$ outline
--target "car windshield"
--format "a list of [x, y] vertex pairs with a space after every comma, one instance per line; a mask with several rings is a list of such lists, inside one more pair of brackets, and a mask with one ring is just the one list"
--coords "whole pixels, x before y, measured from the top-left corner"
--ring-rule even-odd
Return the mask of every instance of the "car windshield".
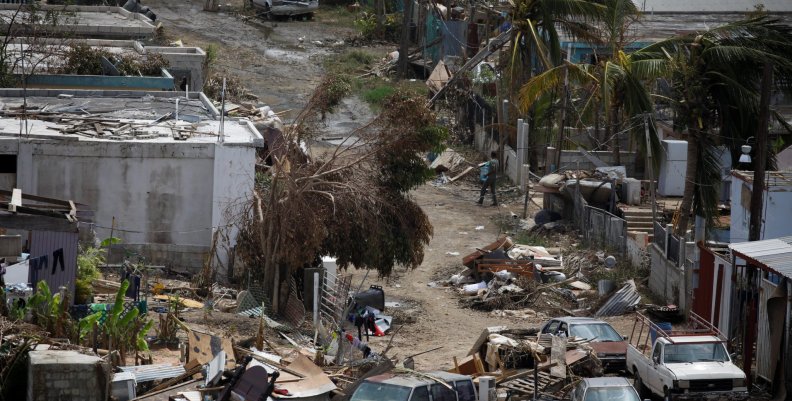
[[407, 401], [410, 394], [411, 388], [382, 383], [364, 381], [357, 389], [349, 401]]
[[605, 323], [592, 323], [588, 324], [576, 324], [571, 326], [571, 336], [576, 337], [603, 342], [623, 341], [623, 338], [609, 325]]
[[591, 388], [586, 391], [584, 401], [640, 401], [640, 400], [635, 390], [631, 387], [624, 386], [626, 387], [613, 387]]
[[722, 343], [691, 343], [687, 344], [669, 344], [665, 345], [664, 363], [681, 363], [704, 362], [724, 362], [729, 360], [727, 352]]

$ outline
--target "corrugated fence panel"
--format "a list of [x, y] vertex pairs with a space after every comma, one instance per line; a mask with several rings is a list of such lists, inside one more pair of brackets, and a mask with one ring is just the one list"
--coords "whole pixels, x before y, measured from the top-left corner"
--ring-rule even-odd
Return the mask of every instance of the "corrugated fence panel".
[[41, 231], [32, 231], [31, 235], [30, 266], [29, 278], [34, 287], [41, 280], [45, 281], [53, 293], [57, 292], [59, 287], [65, 286], [70, 294], [69, 300], [73, 305], [77, 267], [78, 241], [78, 233]]
[[768, 323], [768, 312], [767, 307], [768, 301], [775, 291], [777, 286], [769, 281], [761, 279], [758, 311], [758, 334], [756, 362], [757, 364], [757, 375], [771, 382], [775, 373], [772, 367], [771, 343], [770, 326]]

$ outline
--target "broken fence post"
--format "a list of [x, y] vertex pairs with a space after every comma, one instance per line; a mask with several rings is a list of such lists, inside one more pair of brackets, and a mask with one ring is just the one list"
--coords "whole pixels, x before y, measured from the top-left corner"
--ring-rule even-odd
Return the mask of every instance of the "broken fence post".
[[318, 303], [319, 297], [319, 273], [314, 271], [313, 276], [313, 323], [315, 328], [318, 328], [319, 320], [319, 301]]

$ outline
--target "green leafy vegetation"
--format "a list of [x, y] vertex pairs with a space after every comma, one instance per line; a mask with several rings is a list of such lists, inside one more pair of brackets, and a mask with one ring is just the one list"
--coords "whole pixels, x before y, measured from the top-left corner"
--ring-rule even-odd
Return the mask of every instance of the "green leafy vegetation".
[[395, 93], [397, 89], [392, 86], [386, 86], [378, 86], [367, 91], [363, 94], [363, 98], [365, 101], [373, 106], [378, 107], [382, 106], [387, 98]]
[[77, 259], [77, 276], [75, 284], [75, 304], [85, 304], [90, 303], [93, 293], [92, 286], [92, 282], [100, 277], [99, 267], [105, 263], [105, 258], [106, 250], [101, 248], [91, 247], [81, 249]]
[[125, 294], [129, 286], [129, 281], [124, 279], [116, 295], [114, 304], [109, 311], [99, 311], [84, 318], [79, 321], [79, 340], [88, 340], [88, 334], [97, 331], [97, 347], [118, 351], [120, 358], [120, 363], [126, 364], [126, 357], [129, 352], [148, 351], [149, 349], [145, 336], [154, 324], [153, 320], [149, 319], [144, 315], [140, 315], [139, 309], [134, 307], [126, 311], [124, 306]]
[[397, 42], [401, 33], [401, 23], [403, 18], [401, 13], [387, 14], [383, 19], [382, 24], [379, 24], [375, 13], [363, 11], [354, 22], [355, 25], [359, 30], [363, 38], [369, 39], [383, 40]]

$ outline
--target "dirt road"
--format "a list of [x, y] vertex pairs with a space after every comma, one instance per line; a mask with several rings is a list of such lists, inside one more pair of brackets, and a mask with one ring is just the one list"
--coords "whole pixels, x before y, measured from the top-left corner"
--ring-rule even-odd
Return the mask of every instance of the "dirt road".
[[262, 19], [242, 17], [236, 10], [242, 10], [242, 0], [223, 2], [220, 12], [204, 12], [202, 0], [182, 0], [178, 1], [150, 0], [145, 3], [157, 13], [158, 19], [163, 25], [166, 38], [170, 41], [180, 40], [187, 46], [216, 47], [218, 55], [213, 68], [219, 71], [226, 71], [239, 77], [245, 87], [262, 101], [277, 111], [298, 111], [323, 75], [322, 59], [337, 49], [332, 45], [356, 32], [353, 26], [342, 26], [337, 23], [332, 12], [319, 12], [313, 21], [267, 21]]
[[[442, 346], [442, 349], [416, 357], [415, 364], [417, 369], [447, 369], [454, 366], [452, 357], [463, 358], [483, 329], [489, 326], [507, 325], [511, 327], [537, 325], [541, 320], [519, 320], [489, 317], [488, 313], [459, 307], [456, 290], [442, 287], [430, 288], [429, 283], [439, 279], [446, 279], [452, 274], [463, 270], [461, 262], [463, 256], [495, 240], [501, 232], [493, 220], [499, 213], [509, 217], [512, 208], [515, 213], [522, 210], [520, 203], [497, 207], [479, 206], [475, 204], [477, 193], [469, 188], [453, 190], [425, 185], [414, 192], [415, 198], [427, 213], [434, 227], [434, 235], [427, 249], [424, 263], [415, 270], [407, 271], [400, 269], [390, 280], [369, 276], [363, 288], [371, 284], [382, 285], [386, 294], [386, 300], [407, 304], [399, 308], [386, 309], [386, 314], [394, 313], [403, 320], [415, 318], [416, 322], [402, 327], [393, 341], [394, 349], [389, 352], [389, 356], [397, 356], [401, 359], [412, 354]], [[390, 338], [386, 336], [371, 341], [374, 350], [383, 350]], [[359, 285], [365, 272], [354, 271], [353, 285]], [[446, 252], [458, 252], [460, 256], [451, 256]], [[482, 230], [476, 230], [476, 226], [483, 226]]]
[[[387, 300], [401, 303], [402, 307], [385, 311], [399, 316], [398, 326], [410, 319], [395, 337], [390, 355], [401, 358], [426, 350], [443, 346], [441, 350], [416, 357], [416, 369], [447, 368], [454, 365], [452, 357], [464, 357], [483, 328], [496, 325], [525, 326], [540, 323], [536, 321], [491, 318], [487, 313], [461, 308], [453, 289], [429, 287], [429, 283], [462, 270], [461, 257], [495, 240], [500, 233], [492, 218], [500, 214], [510, 216], [510, 209], [520, 214], [522, 203], [503, 203], [500, 208], [475, 205], [476, 189], [472, 187], [437, 188], [427, 185], [415, 191], [414, 196], [427, 213], [434, 227], [434, 236], [426, 251], [424, 263], [417, 269], [410, 271], [399, 270], [387, 280], [370, 275], [363, 285], [378, 284], [385, 288]], [[185, 45], [216, 46], [219, 52], [215, 67], [236, 74], [250, 91], [277, 111], [299, 110], [322, 75], [322, 59], [337, 49], [325, 44], [344, 39], [355, 29], [328, 22], [326, 14], [318, 13], [316, 21], [300, 22], [275, 22], [259, 21], [245, 22], [233, 12], [210, 13], [202, 11], [203, 2], [196, 0], [173, 2], [161, 0], [151, 0], [147, 4], [155, 10], [164, 26], [168, 40], [181, 40]], [[328, 129], [349, 127], [349, 121], [371, 118], [370, 113], [358, 110], [357, 103], [344, 104], [338, 114], [339, 121], [329, 123]], [[390, 337], [372, 340], [372, 348], [382, 351]], [[359, 284], [365, 273], [353, 270], [354, 286]], [[231, 6], [241, 7], [239, 0]], [[323, 41], [322, 47], [313, 41]]]

